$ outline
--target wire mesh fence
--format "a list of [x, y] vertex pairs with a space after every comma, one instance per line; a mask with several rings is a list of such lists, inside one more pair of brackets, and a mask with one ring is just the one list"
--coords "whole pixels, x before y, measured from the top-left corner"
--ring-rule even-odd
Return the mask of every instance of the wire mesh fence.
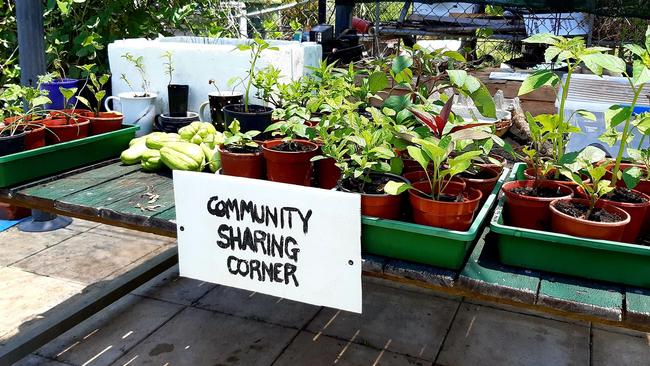
[[[462, 51], [470, 59], [488, 66], [497, 66], [501, 63], [507, 62], [515, 66], [530, 66], [542, 61], [543, 53], [534, 46], [523, 44], [522, 40], [535, 33], [548, 32], [558, 35], [584, 37], [590, 45], [606, 46], [619, 50], [621, 45], [631, 42], [642, 42], [648, 20], [630, 17], [612, 17], [593, 15], [581, 12], [560, 12], [552, 10], [535, 10], [524, 7], [507, 7], [458, 2], [429, 3], [413, 1], [395, 2], [358, 2], [353, 9], [353, 25], [359, 31], [374, 40], [367, 43], [367, 53], [381, 56], [394, 50], [397, 41], [410, 46], [416, 42], [431, 47], [445, 47]], [[237, 23], [240, 35], [260, 35], [266, 38], [289, 39], [295, 37], [297, 32], [306, 31], [318, 22], [318, 2], [314, 0], [303, 0], [295, 2], [262, 5], [247, 3], [239, 15], [246, 20]], [[327, 2], [327, 22], [333, 25], [335, 5], [333, 0]]]

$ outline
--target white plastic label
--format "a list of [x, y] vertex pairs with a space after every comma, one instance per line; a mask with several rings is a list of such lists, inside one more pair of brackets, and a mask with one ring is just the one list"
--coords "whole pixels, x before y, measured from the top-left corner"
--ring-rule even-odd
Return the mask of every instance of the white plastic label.
[[178, 237], [179, 263], [181, 276], [276, 296], [288, 299], [360, 313], [362, 305], [361, 274], [361, 223], [359, 195], [307, 187], [236, 177], [192, 172], [174, 171], [173, 176]]

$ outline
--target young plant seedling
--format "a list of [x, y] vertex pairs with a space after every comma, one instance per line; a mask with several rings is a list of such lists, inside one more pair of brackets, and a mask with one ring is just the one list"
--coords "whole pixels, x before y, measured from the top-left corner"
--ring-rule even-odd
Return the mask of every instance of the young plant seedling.
[[[144, 64], [144, 57], [140, 56], [136, 57], [128, 52], [120, 56], [129, 62], [135, 68], [141, 79], [141, 90], [142, 94], [137, 95], [137, 91], [135, 97], [145, 97], [149, 96], [150, 84], [151, 86]], [[128, 85], [131, 90], [135, 92], [132, 84], [127, 78], [125, 74], [121, 74], [121, 79]]]
[[242, 51], [250, 51], [251, 56], [246, 78], [236, 77], [230, 80], [229, 83], [231, 85], [238, 80], [245, 84], [244, 103], [245, 113], [249, 112], [250, 89], [253, 83], [257, 71], [256, 68], [256, 64], [263, 51], [268, 50], [279, 50], [279, 48], [270, 46], [270, 44], [261, 38], [256, 38], [246, 44], [237, 45], [236, 49]]
[[240, 130], [239, 120], [235, 119], [231, 123], [226, 131], [224, 131], [224, 145], [230, 152], [249, 152], [252, 150], [257, 150], [260, 146], [252, 139], [261, 132], [253, 130], [242, 133]]
[[103, 100], [107, 93], [103, 86], [108, 82], [111, 74], [103, 74], [98, 77], [92, 70], [95, 64], [90, 64], [88, 65], [78, 66], [86, 76], [86, 81], [85, 85], [95, 98], [95, 102], [94, 106], [84, 96], [77, 96], [77, 98], [81, 103], [85, 105], [94, 113], [95, 117], [99, 117], [101, 109], [101, 101]]
[[173, 73], [175, 70], [172, 57], [173, 57], [173, 53], [172, 52], [168, 50], [161, 55], [161, 59], [162, 57], [164, 61], [163, 63], [164, 69], [165, 74], [168, 76], [168, 85], [171, 85], [173, 80]]

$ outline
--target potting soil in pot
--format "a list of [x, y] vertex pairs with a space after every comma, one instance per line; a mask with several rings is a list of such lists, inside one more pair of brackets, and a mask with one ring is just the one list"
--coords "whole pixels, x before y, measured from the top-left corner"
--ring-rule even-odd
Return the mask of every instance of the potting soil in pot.
[[287, 141], [272, 147], [271, 148], [271, 149], [279, 151], [292, 152], [301, 152], [312, 151], [313, 147], [308, 145], [302, 144], [298, 142], [292, 141]]
[[600, 208], [594, 208], [587, 219], [586, 216], [588, 210], [588, 206], [580, 203], [565, 201], [560, 201], [555, 204], [555, 208], [559, 211], [565, 214], [576, 218], [585, 219], [595, 222], [618, 222], [624, 220], [624, 218]]
[[239, 154], [252, 153], [256, 153], [261, 151], [261, 147], [245, 146], [226, 146], [225, 149], [229, 152]]
[[536, 197], [546, 197], [548, 198], [565, 196], [559, 189], [551, 189], [547, 187], [539, 187], [535, 189], [534, 187], [530, 187], [526, 186], [527, 187], [518, 187], [511, 190], [511, 192], [517, 194], [525, 196]]
[[604, 198], [612, 201], [624, 203], [643, 203], [648, 202], [646, 198], [635, 193], [631, 190], [627, 188], [622, 187], [618, 187], [603, 197]]
[[383, 175], [374, 175], [370, 177], [371, 181], [369, 182], [364, 182], [360, 180], [356, 180], [348, 179], [342, 181], [342, 188], [348, 191], [369, 194], [385, 194], [384, 187], [389, 181], [393, 181], [400, 182], [399, 180]]

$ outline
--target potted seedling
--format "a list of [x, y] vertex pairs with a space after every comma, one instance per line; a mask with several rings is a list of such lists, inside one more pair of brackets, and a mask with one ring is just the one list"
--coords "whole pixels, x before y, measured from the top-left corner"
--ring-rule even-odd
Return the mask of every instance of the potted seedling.
[[51, 77], [39, 83], [39, 88], [46, 91], [51, 102], [44, 106], [45, 109], [58, 110], [67, 109], [68, 100], [73, 105], [77, 104], [74, 98], [74, 93], [71, 98], [66, 98], [60, 88], [71, 89], [77, 89], [79, 80], [70, 78], [69, 79], [66, 75], [61, 56], [63, 56], [65, 52], [59, 52], [54, 48], [55, 53], [52, 65], [55, 71], [50, 73]]
[[356, 104], [351, 104], [345, 107], [344, 118], [350, 129], [338, 139], [326, 142], [332, 146], [323, 145], [324, 150], [329, 151], [329, 156], [336, 160], [336, 166], [341, 170], [341, 179], [337, 189], [346, 192], [357, 193], [361, 195], [361, 215], [390, 219], [398, 219], [402, 216], [403, 198], [399, 195], [391, 195], [385, 191], [385, 186], [390, 182], [397, 182], [408, 183], [406, 179], [398, 175], [401, 171], [401, 161], [393, 149], [390, 143], [392, 136], [389, 130], [382, 128], [383, 116], [378, 110], [371, 108], [372, 121], [355, 112]]
[[105, 99], [104, 104], [106, 110], [110, 112], [114, 111], [108, 104], [113, 100], [119, 101], [120, 106], [119, 111], [124, 115], [124, 123], [128, 125], [137, 125], [141, 128], [136, 132], [136, 136], [142, 136], [150, 133], [153, 128], [153, 122], [156, 112], [155, 102], [158, 95], [150, 90], [150, 82], [144, 64], [144, 56], [135, 56], [127, 52], [121, 57], [134, 68], [141, 81], [140, 90], [135, 90], [133, 85], [125, 73], [119, 77], [128, 87], [132, 91], [120, 93], [116, 96], [110, 96]]
[[241, 132], [239, 122], [235, 119], [224, 133], [224, 144], [218, 148], [221, 164], [221, 174], [258, 179], [264, 179], [264, 160], [261, 147], [252, 139], [259, 134], [259, 131], [253, 131]]
[[187, 117], [188, 101], [189, 85], [173, 84], [173, 74], [175, 70], [173, 60], [173, 53], [170, 51], [166, 51], [162, 55], [165, 74], [168, 76], [168, 83], [167, 87], [168, 95], [168, 106], [170, 117]]
[[238, 81], [244, 85], [244, 99], [243, 104], [232, 104], [224, 107], [225, 122], [228, 126], [235, 118], [239, 121], [241, 126], [241, 130], [245, 132], [251, 130], [264, 131], [271, 123], [271, 119], [273, 108], [250, 103], [251, 89], [257, 73], [256, 64], [263, 51], [268, 50], [278, 50], [278, 48], [270, 46], [270, 44], [260, 38], [256, 38], [247, 44], [238, 45], [236, 49], [240, 51], [249, 51], [251, 56], [248, 70], [244, 78], [238, 77], [231, 80], [231, 83]]
[[409, 184], [403, 183], [389, 182], [385, 188], [386, 192], [393, 194], [399, 194], [408, 190], [414, 222], [419, 224], [455, 230], [465, 231], [469, 229], [475, 212], [482, 196], [481, 192], [472, 188], [466, 189], [462, 183], [452, 181], [453, 177], [467, 170], [471, 165], [471, 159], [479, 155], [481, 151], [468, 151], [454, 157], [449, 157], [454, 148], [453, 135], [448, 135], [440, 139], [434, 138], [426, 139], [416, 138], [412, 140], [413, 145], [407, 147], [410, 156], [417, 161], [425, 172], [427, 180]]
[[117, 130], [121, 128], [124, 117], [122, 113], [113, 111], [105, 112], [101, 112], [101, 104], [106, 95], [105, 85], [110, 80], [110, 74], [103, 74], [99, 76], [91, 71], [94, 65], [84, 65], [79, 67], [82, 71], [86, 73], [86, 77], [85, 86], [91, 93], [96, 102], [92, 103], [87, 99], [80, 95], [76, 98], [91, 110], [83, 115], [90, 120], [90, 126], [89, 135], [95, 135], [105, 133]]
[[317, 155], [318, 144], [305, 139], [315, 136], [315, 131], [310, 127], [306, 126], [301, 118], [296, 116], [287, 120], [279, 121], [268, 126], [264, 132], [267, 133], [275, 133], [284, 137], [281, 139], [274, 139], [265, 141], [262, 146], [266, 165], [267, 178], [272, 181], [310, 186], [311, 182], [313, 170], [312, 158]]
[[[9, 127], [4, 132], [5, 137], [17, 136], [25, 132], [24, 141], [24, 150], [29, 150], [45, 146], [45, 132], [46, 128], [42, 123], [46, 114], [44, 106], [50, 103], [50, 99], [47, 96], [47, 91], [37, 87], [32, 87], [22, 86], [15, 84], [8, 84], [4, 89], [0, 95], [0, 100], [4, 105], [2, 112], [3, 119], [2, 128]], [[8, 139], [17, 144], [22, 137], [15, 137]], [[27, 111], [23, 111], [24, 102], [27, 106]], [[10, 151], [14, 148], [7, 146]]]
[[[620, 241], [623, 236], [626, 226], [630, 221], [630, 216], [623, 210], [609, 204], [600, 198], [612, 191], [615, 188], [610, 186], [610, 181], [604, 178], [606, 171], [605, 166], [595, 166], [591, 163], [591, 159], [584, 159], [584, 155], [590, 154], [590, 150], [594, 151], [599, 149], [592, 147], [587, 147], [580, 153], [575, 162], [566, 164], [561, 168], [562, 174], [574, 181], [584, 194], [585, 198], [556, 199], [550, 203], [551, 215], [551, 228], [553, 232], [594, 239]], [[583, 172], [590, 178], [589, 182], [582, 179]]]

